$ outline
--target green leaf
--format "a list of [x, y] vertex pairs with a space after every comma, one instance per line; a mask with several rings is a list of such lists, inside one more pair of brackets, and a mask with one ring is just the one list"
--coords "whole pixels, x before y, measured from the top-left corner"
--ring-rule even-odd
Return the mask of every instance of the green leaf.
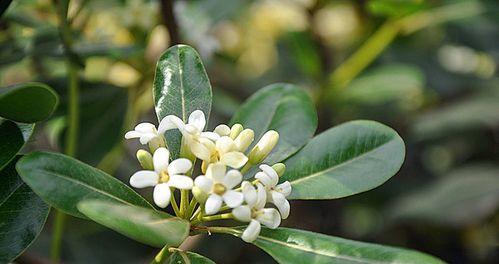
[[[191, 47], [184, 45], [177, 45], [168, 49], [160, 58], [157, 64], [154, 82], [153, 93], [156, 113], [159, 120], [163, 119], [166, 115], [176, 115], [186, 123], [191, 112], [197, 110], [202, 110], [208, 120], [210, 114], [212, 99], [212, 92], [209, 80], [201, 60], [197, 52]], [[176, 130], [166, 132], [165, 136], [167, 141], [168, 147], [174, 158], [178, 157], [180, 149], [181, 139], [181, 134]]]
[[456, 169], [453, 171], [427, 186], [412, 192], [397, 199], [397, 201], [390, 206], [387, 211], [390, 220], [410, 220], [454, 227], [468, 226], [474, 223], [478, 223], [495, 212], [499, 206], [499, 167], [491, 164], [476, 164]]
[[313, 138], [309, 143], [296, 154], [285, 161], [286, 171], [282, 178], [283, 181], [290, 181], [293, 189], [289, 199], [334, 199], [352, 195], [372, 189], [380, 185], [396, 174], [404, 161], [405, 151], [404, 142], [394, 130], [382, 124], [372, 121], [357, 120], [345, 123], [330, 129]]
[[[436, 258], [426, 254], [411, 250], [362, 242], [354, 241], [307, 231], [287, 228], [280, 228], [273, 230], [266, 228], [262, 228], [260, 235], [253, 243], [262, 249], [270, 255], [279, 263], [364, 263], [403, 263], [408, 264], [412, 263], [416, 264], [423, 263], [429, 264], [438, 263], [445, 263]], [[245, 227], [237, 228], [222, 228], [222, 232], [231, 234], [240, 237]]]
[[49, 206], [42, 201], [21, 179], [16, 172], [15, 167], [16, 159], [7, 165], [0, 173], [0, 178], [2, 181], [0, 188], [0, 263], [9, 263], [19, 256], [35, 239], [42, 229], [49, 213]]
[[7, 120], [0, 120], [0, 170], [10, 162], [20, 150], [23, 146], [25, 142], [22, 131], [14, 122]]
[[169, 258], [167, 264], [216, 264], [213, 261], [203, 256], [193, 252], [189, 252], [175, 251]]
[[233, 117], [230, 124], [241, 123], [244, 127], [253, 129], [255, 133], [255, 140], [250, 148], [255, 145], [264, 133], [269, 130], [276, 130], [279, 134], [279, 142], [264, 162], [272, 164], [283, 160], [293, 154], [309, 141], [313, 135], [317, 127], [317, 116], [312, 101], [305, 91], [294, 85], [290, 84], [283, 84], [279, 83], [268, 86], [260, 90], [249, 98], [239, 109]]
[[396, 0], [370, 0], [367, 5], [367, 10], [375, 15], [391, 17], [399, 17], [411, 14], [424, 9], [428, 5], [425, 1], [417, 0], [402, 0], [404, 1]]
[[0, 90], [0, 116], [14, 121], [26, 123], [33, 123], [47, 119], [54, 111], [58, 102], [57, 94], [49, 87], [41, 83], [31, 82], [33, 83], [25, 83], [12, 86]]
[[166, 213], [147, 208], [137, 206], [133, 206], [121, 203], [98, 200], [87, 200], [79, 202], [77, 206], [80, 212], [96, 222], [112, 229], [122, 234], [138, 241], [142, 243], [157, 247], [164, 247], [165, 245], [176, 246], [180, 245], [189, 234], [190, 226], [189, 222], [183, 219], [172, 216]]
[[123, 204], [134, 205], [151, 208], [153, 207], [143, 198], [126, 185], [115, 178], [99, 170], [70, 157], [61, 154], [46, 152], [33, 152], [21, 159], [17, 165], [17, 170], [22, 178], [41, 198], [54, 207], [74, 216], [85, 218], [85, 216], [79, 212], [76, 206], [80, 201], [90, 199], [98, 199], [118, 202]]

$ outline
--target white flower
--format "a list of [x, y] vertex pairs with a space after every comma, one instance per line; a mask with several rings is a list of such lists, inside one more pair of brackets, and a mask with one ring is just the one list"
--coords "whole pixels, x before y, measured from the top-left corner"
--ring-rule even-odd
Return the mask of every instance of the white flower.
[[205, 213], [209, 215], [216, 213], [220, 210], [223, 201], [230, 207], [234, 208], [241, 205], [244, 199], [243, 194], [232, 189], [242, 182], [242, 174], [236, 170], [229, 170], [227, 173], [225, 165], [219, 164], [211, 164], [208, 168], [205, 176], [202, 175], [197, 177], [194, 182], [195, 186], [199, 187], [203, 191], [209, 195], [205, 204]]
[[153, 159], [154, 171], [148, 170], [142, 170], [135, 173], [130, 177], [130, 185], [136, 188], [150, 187], [154, 186], [153, 199], [156, 205], [162, 208], [167, 207], [170, 202], [171, 192], [170, 188], [173, 187], [179, 189], [183, 189], [188, 190], [193, 188], [193, 181], [189, 176], [183, 175], [191, 169], [192, 165], [191, 161], [184, 158], [177, 159], [169, 163], [169, 152], [165, 147], [160, 147], [153, 153]]
[[249, 224], [242, 234], [241, 238], [247, 242], [253, 242], [259, 235], [262, 224], [272, 229], [276, 228], [280, 225], [281, 219], [279, 212], [273, 208], [264, 208], [267, 199], [265, 187], [259, 183], [257, 183], [257, 191], [249, 182], [245, 181], [242, 185], [243, 192], [247, 205], [243, 205], [233, 209], [232, 213], [236, 219], [245, 222], [249, 222]]
[[197, 140], [200, 138], [206, 138], [215, 141], [220, 137], [217, 133], [211, 132], [203, 132], [206, 125], [206, 119], [204, 113], [200, 110], [195, 110], [190, 114], [188, 119], [188, 123], [186, 124], [178, 117], [173, 115], [169, 115], [163, 118], [160, 123], [158, 127], [158, 131], [165, 131], [173, 129], [178, 129], [182, 134], [188, 141]]
[[191, 145], [191, 150], [193, 154], [204, 162], [203, 172], [208, 164], [217, 163], [221, 163], [232, 168], [239, 168], [246, 164], [248, 159], [243, 153], [239, 151], [236, 145], [232, 139], [227, 136], [223, 136], [214, 143], [210, 140], [200, 138], [200, 145], [194, 144]]
[[153, 124], [145, 122], [146, 123], [141, 123], [136, 126], [133, 131], [128, 131], [125, 135], [125, 139], [139, 138], [140, 143], [144, 145], [155, 139], [160, 139], [162, 142], [162, 136], [165, 131], [160, 129], [158, 131], [156, 128]]
[[276, 171], [271, 167], [267, 165], [263, 164], [259, 167], [262, 171], [255, 174], [255, 178], [259, 180], [263, 185], [266, 189], [267, 193], [268, 202], [273, 203], [278, 209], [281, 215], [282, 219], [286, 219], [289, 215], [290, 210], [290, 206], [289, 202], [286, 198], [291, 192], [291, 185], [289, 181], [286, 181], [280, 184], [277, 184], [279, 179], [277, 178], [279, 177]]

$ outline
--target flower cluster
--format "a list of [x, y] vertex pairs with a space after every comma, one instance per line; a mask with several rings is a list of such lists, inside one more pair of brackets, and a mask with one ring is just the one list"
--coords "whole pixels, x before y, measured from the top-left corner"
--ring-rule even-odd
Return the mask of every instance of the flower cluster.
[[[193, 225], [219, 219], [232, 219], [249, 223], [242, 235], [242, 239], [247, 242], [252, 242], [258, 237], [262, 224], [273, 229], [277, 228], [282, 220], [289, 216], [290, 206], [286, 198], [291, 192], [291, 184], [287, 181], [279, 184], [279, 177], [285, 172], [285, 166], [281, 163], [270, 165], [262, 163], [278, 142], [279, 134], [272, 130], [266, 132], [250, 151], [249, 148], [254, 140], [254, 131], [239, 124], [230, 127], [224, 124], [219, 125], [211, 132], [205, 131], [206, 121], [203, 111], [197, 110], [191, 113], [186, 123], [176, 116], [172, 115], [164, 117], [157, 128], [152, 123], [142, 123], [136, 126], [134, 130], [126, 133], [125, 139], [138, 138], [141, 144], [148, 145], [149, 151], [141, 149], [137, 152], [137, 158], [143, 169], [133, 174], [130, 179], [130, 185], [136, 188], [154, 187], [153, 196], [154, 203], [161, 208], [165, 208], [170, 204], [178, 217], [190, 220]], [[180, 158], [170, 161], [170, 152], [166, 147], [165, 132], [177, 128], [182, 134]], [[192, 177], [196, 158], [202, 161], [200, 170], [202, 175]], [[181, 195], [180, 206], [175, 198], [175, 189], [179, 189]], [[254, 175], [250, 173], [255, 165], [260, 169]], [[269, 203], [275, 207], [268, 207]], [[254, 176], [253, 180], [247, 180]]]

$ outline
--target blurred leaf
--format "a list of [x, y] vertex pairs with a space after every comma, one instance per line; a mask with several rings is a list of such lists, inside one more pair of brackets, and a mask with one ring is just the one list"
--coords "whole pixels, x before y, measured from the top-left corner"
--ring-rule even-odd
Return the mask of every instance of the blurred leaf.
[[313, 135], [317, 127], [317, 114], [310, 98], [305, 91], [294, 85], [288, 84], [273, 84], [263, 88], [249, 98], [239, 109], [234, 115], [230, 124], [240, 123], [246, 128], [254, 129], [255, 135], [255, 139], [252, 146], [254, 146], [267, 130], [276, 130], [279, 134], [279, 142], [264, 162], [271, 164], [281, 161], [292, 155], [308, 142]]
[[14, 121], [28, 123], [33, 123], [47, 119], [52, 114], [56, 107], [58, 102], [57, 94], [49, 87], [41, 83], [30, 82], [32, 83], [25, 83], [11, 86], [0, 90], [0, 116]]
[[321, 59], [319, 53], [318, 54], [319, 47], [316, 46], [309, 33], [305, 32], [292, 32], [288, 34], [286, 39], [293, 58], [297, 66], [308, 76], [314, 78], [319, 78], [321, 75]]
[[10, 162], [20, 150], [23, 146], [25, 142], [22, 131], [14, 122], [7, 120], [0, 120], [0, 170]]
[[397, 201], [388, 208], [388, 214], [391, 220], [408, 220], [423, 221], [442, 225], [459, 226], [467, 225], [478, 222], [494, 213], [499, 206], [499, 167], [491, 164], [477, 164], [471, 166], [455, 169], [455, 170], [427, 186], [397, 199]]
[[499, 125], [499, 94], [499, 89], [495, 88], [489, 90], [483, 91], [475, 95], [468, 99], [463, 100], [426, 113], [418, 117], [413, 124], [412, 132], [417, 139], [421, 140], [440, 137], [468, 130], [476, 129], [493, 128]]
[[[191, 47], [184, 45], [177, 45], [168, 49], [160, 58], [157, 64], [154, 82], [153, 92], [155, 104], [155, 108], [159, 121], [168, 115], [176, 115], [186, 123], [190, 114], [196, 110], [202, 110], [208, 120], [210, 115], [212, 96], [211, 86], [207, 75], [201, 60], [197, 52]], [[172, 154], [172, 158], [178, 157], [180, 149], [181, 139], [181, 133], [177, 130], [173, 130], [165, 133], [168, 147]]]
[[175, 251], [169, 258], [167, 264], [216, 264], [213, 261], [203, 256], [193, 252], [185, 252]]
[[16, 159], [6, 166], [0, 173], [1, 183], [0, 190], [0, 263], [9, 263], [19, 256], [36, 238], [42, 229], [49, 213], [49, 206], [42, 201], [21, 179], [16, 172], [15, 167]]
[[24, 58], [25, 54], [24, 50], [20, 47], [19, 46], [15, 39], [11, 38], [10, 38], [0, 42], [0, 66], [9, 65], [7, 64], [15, 63], [20, 61]]
[[112, 229], [124, 235], [143, 243], [157, 247], [164, 247], [165, 245], [178, 246], [185, 240], [189, 233], [190, 225], [188, 221], [170, 215], [166, 213], [143, 207], [127, 205], [126, 204], [99, 200], [87, 200], [79, 202], [77, 206], [80, 212], [96, 222]]
[[375, 15], [384, 16], [395, 17], [399, 17], [410, 14], [423, 9], [427, 6], [424, 0], [370, 0], [367, 4], [367, 9]]
[[293, 189], [289, 199], [333, 199], [345, 197], [369, 190], [379, 186], [397, 173], [403, 163], [405, 155], [405, 144], [396, 131], [382, 124], [372, 121], [357, 120], [345, 123], [330, 129], [316, 136], [304, 147], [293, 156], [285, 161], [286, 171], [282, 177], [282, 181], [290, 181]]
[[147, 201], [129, 187], [113, 177], [99, 170], [70, 157], [61, 154], [45, 152], [34, 152], [27, 155], [20, 160], [17, 165], [17, 170], [24, 181], [43, 199], [52, 206], [74, 216], [85, 218], [76, 208], [79, 201], [90, 199], [98, 199], [118, 202], [123, 204], [140, 206], [149, 208], [153, 208]]
[[[445, 263], [436, 258], [426, 254], [411, 250], [362, 242], [354, 241], [345, 239], [302, 230], [286, 228], [278, 228], [274, 230], [266, 228], [262, 228], [260, 235], [253, 243], [273, 257], [279, 263], [368, 263], [424, 263], [428, 264], [433, 263]], [[233, 235], [240, 237], [244, 228], [224, 228]]]

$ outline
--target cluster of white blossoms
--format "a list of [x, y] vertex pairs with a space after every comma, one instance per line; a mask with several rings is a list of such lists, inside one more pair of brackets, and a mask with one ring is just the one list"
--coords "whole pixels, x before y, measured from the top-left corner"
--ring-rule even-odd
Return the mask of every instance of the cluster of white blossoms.
[[[153, 196], [154, 203], [159, 207], [164, 208], [171, 204], [177, 216], [190, 220], [192, 224], [208, 221], [230, 218], [250, 223], [241, 236], [245, 242], [252, 242], [258, 237], [262, 224], [273, 229], [277, 228], [282, 220], [289, 216], [290, 206], [286, 198], [291, 192], [291, 185], [288, 181], [278, 184], [280, 176], [284, 173], [285, 166], [281, 163], [271, 165], [261, 164], [278, 142], [279, 134], [272, 130], [266, 132], [251, 150], [247, 151], [254, 139], [254, 131], [239, 124], [230, 127], [223, 124], [216, 127], [213, 132], [204, 131], [206, 124], [204, 113], [199, 109], [190, 114], [186, 125], [179, 117], [171, 115], [164, 117], [157, 128], [152, 123], [141, 123], [125, 134], [125, 139], [138, 138], [141, 144], [149, 146], [149, 151], [141, 149], [137, 153], [137, 158], [143, 169], [133, 174], [130, 179], [130, 185], [136, 188], [154, 187]], [[164, 132], [177, 128], [182, 134], [180, 158], [170, 161], [170, 153], [166, 146]], [[196, 158], [202, 161], [200, 170], [203, 175], [192, 177]], [[259, 170], [252, 181], [242, 179], [251, 177], [248, 173], [253, 166], [258, 166]], [[174, 196], [175, 189], [181, 190], [180, 208]], [[189, 193], [183, 190], [191, 190], [193, 198], [189, 200]], [[268, 207], [271, 203], [275, 207]], [[217, 214], [225, 211], [229, 213]]]

